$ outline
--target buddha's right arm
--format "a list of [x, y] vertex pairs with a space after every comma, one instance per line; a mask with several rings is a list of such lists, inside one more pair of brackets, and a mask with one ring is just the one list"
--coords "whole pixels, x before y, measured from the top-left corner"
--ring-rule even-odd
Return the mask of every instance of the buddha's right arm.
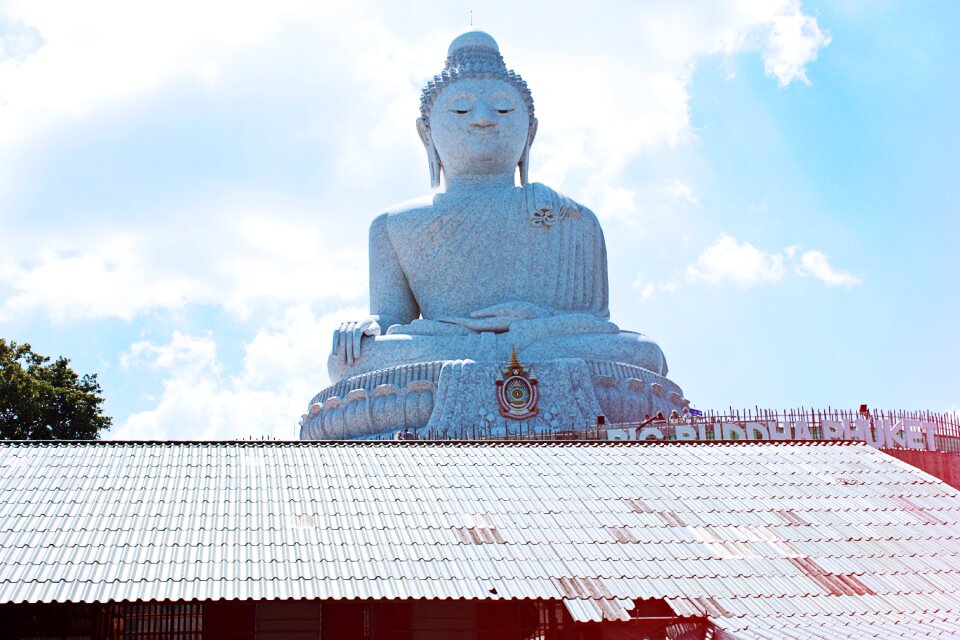
[[361, 320], [344, 322], [334, 333], [332, 358], [350, 366], [361, 357], [363, 337], [382, 335], [393, 324], [408, 324], [421, 315], [419, 308], [409, 287], [389, 237], [386, 222], [386, 214], [382, 214], [371, 223], [369, 244], [370, 302], [371, 315]]
[[384, 333], [393, 324], [407, 324], [420, 317], [420, 309], [410, 288], [389, 235], [387, 223], [387, 214], [382, 214], [372, 222], [369, 234], [369, 270], [370, 310], [372, 315], [376, 316]]

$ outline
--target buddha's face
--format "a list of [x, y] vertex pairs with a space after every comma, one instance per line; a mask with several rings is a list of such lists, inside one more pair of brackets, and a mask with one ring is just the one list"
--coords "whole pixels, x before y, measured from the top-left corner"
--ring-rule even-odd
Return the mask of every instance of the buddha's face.
[[527, 107], [516, 88], [504, 81], [493, 79], [464, 79], [452, 83], [439, 94], [430, 114], [430, 136], [439, 156], [444, 171], [450, 176], [493, 175], [514, 172], [527, 143], [530, 127]]

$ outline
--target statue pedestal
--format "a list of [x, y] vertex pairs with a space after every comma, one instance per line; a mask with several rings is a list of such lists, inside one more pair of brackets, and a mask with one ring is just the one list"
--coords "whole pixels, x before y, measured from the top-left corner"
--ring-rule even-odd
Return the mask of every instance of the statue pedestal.
[[358, 375], [341, 381], [325, 389], [315, 396], [301, 422], [301, 440], [342, 439], [390, 439], [396, 431], [408, 427], [422, 437], [465, 439], [508, 434], [555, 432], [594, 425], [601, 414], [608, 423], [638, 422], [661, 411], [666, 415], [687, 405], [680, 388], [668, 379], [637, 366], [617, 362], [563, 358], [525, 363], [524, 367], [537, 379], [537, 414], [520, 421], [503, 417], [497, 393], [497, 382], [503, 373], [504, 363], [452, 360], [404, 365]]

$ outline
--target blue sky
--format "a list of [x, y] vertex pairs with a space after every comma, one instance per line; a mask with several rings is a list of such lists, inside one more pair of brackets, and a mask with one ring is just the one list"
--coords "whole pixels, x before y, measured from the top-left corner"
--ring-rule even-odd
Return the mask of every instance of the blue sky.
[[[0, 2], [0, 335], [73, 360], [78, 371], [99, 373], [114, 424], [112, 438], [291, 437], [310, 397], [328, 383], [325, 364], [334, 325], [366, 314], [366, 228], [380, 209], [430, 190], [426, 163], [414, 129], [420, 87], [441, 68], [448, 42], [467, 25], [471, 3], [231, 3]], [[579, 200], [598, 213], [608, 240], [613, 321], [661, 343], [675, 379], [699, 408], [828, 406], [960, 411], [958, 316], [958, 202], [960, 6], [952, 2], [742, 2], [592, 3], [590, 17], [576, 3], [524, 4], [493, 2], [473, 8], [475, 24], [497, 37], [508, 65], [523, 75], [534, 93], [541, 130], [531, 156], [531, 176]]]

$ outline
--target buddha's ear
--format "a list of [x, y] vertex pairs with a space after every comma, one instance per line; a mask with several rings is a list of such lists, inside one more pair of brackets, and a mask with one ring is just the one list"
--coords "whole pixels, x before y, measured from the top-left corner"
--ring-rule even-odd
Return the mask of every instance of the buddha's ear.
[[538, 126], [538, 122], [535, 117], [530, 125], [525, 146], [518, 164], [521, 186], [525, 186], [528, 184], [529, 152], [536, 135]]
[[436, 188], [440, 186], [441, 164], [438, 153], [432, 140], [432, 136], [428, 125], [423, 118], [418, 118], [416, 124], [418, 133], [427, 153], [429, 169], [430, 173], [431, 187]]

